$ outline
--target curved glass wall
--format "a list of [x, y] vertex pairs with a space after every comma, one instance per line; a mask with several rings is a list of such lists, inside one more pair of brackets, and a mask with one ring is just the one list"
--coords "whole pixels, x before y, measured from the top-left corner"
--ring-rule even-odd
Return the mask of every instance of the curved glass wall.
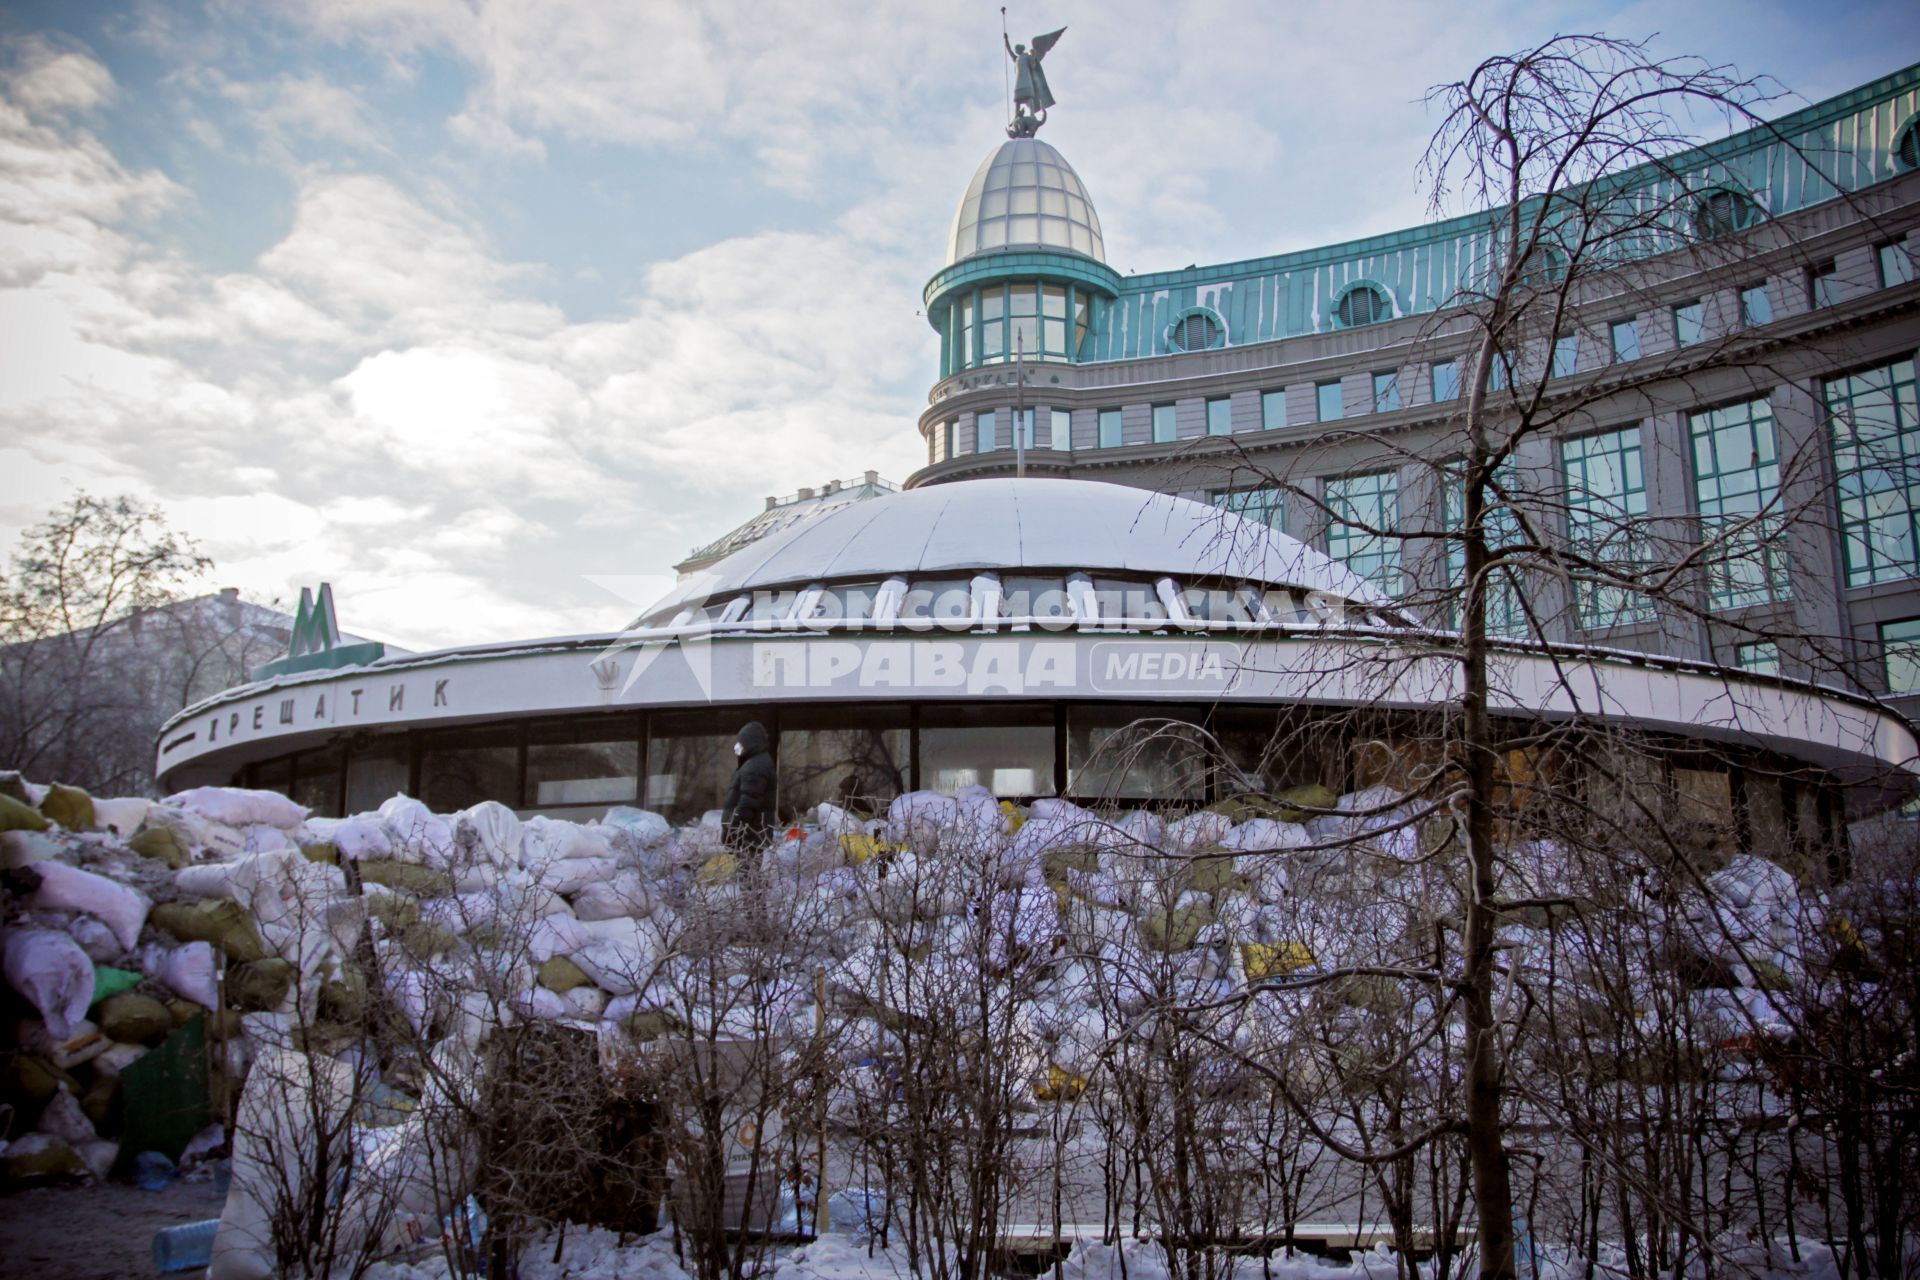
[[943, 377], [971, 368], [1010, 362], [1019, 354], [1032, 361], [1073, 362], [1081, 359], [1095, 324], [1095, 308], [1102, 300], [1079, 285], [1035, 280], [996, 282], [951, 298], [936, 317], [942, 335]]
[[[905, 791], [978, 785], [1017, 803], [1059, 794], [1090, 806], [1195, 805], [1318, 782], [1338, 794], [1382, 782], [1405, 788], [1408, 769], [1429, 767], [1432, 727], [1420, 714], [1295, 706], [1004, 700], [962, 703], [857, 702], [611, 712], [365, 735], [255, 763], [238, 772], [233, 783], [288, 792], [323, 817], [371, 811], [394, 793], [417, 794], [442, 813], [492, 799], [522, 812], [598, 822], [611, 804], [637, 803], [686, 824], [719, 807], [736, 763], [730, 747], [741, 723], [757, 718], [772, 736], [777, 774], [776, 816], [781, 823], [801, 823], [822, 800], [874, 817]], [[1649, 734], [1632, 751], [1636, 766], [1652, 771], [1642, 796], [1663, 797], [1716, 841], [1803, 857], [1838, 847], [1839, 809], [1826, 775], [1776, 756]], [[1617, 790], [1623, 741], [1616, 732], [1570, 729], [1542, 748], [1534, 724], [1515, 725], [1527, 740], [1500, 754], [1513, 820], [1525, 821], [1525, 778], [1601, 766], [1594, 779]]]

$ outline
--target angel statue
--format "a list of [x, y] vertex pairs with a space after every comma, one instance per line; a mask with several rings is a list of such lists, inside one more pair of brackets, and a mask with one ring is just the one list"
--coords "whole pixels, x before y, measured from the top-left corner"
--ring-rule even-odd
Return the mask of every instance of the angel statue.
[[1025, 44], [1011, 44], [1003, 32], [1003, 43], [1017, 68], [1014, 92], [1015, 116], [1006, 131], [1013, 137], [1031, 137], [1045, 121], [1047, 109], [1054, 105], [1055, 100], [1050, 91], [1042, 63], [1045, 56], [1064, 34], [1065, 27], [1033, 38], [1031, 49]]

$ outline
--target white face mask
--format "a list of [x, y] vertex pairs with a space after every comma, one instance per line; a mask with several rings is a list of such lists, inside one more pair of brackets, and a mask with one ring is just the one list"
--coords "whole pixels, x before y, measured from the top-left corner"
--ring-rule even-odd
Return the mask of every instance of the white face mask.
[[733, 751], [736, 756], [741, 756], [745, 753], [742, 744], [736, 742], [733, 746]]

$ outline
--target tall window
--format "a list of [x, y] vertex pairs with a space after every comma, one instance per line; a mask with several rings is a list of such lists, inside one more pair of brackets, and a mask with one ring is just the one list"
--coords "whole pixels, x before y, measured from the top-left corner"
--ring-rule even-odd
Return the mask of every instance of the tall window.
[[1551, 363], [1551, 377], [1566, 377], [1576, 372], [1578, 348], [1576, 335], [1564, 335], [1555, 339], [1552, 350]]
[[1067, 321], [1068, 293], [1067, 286], [1059, 284], [1046, 284], [1041, 286], [1042, 312], [1042, 344], [1039, 349], [1041, 355], [1057, 357], [1069, 354], [1067, 342]]
[[1630, 317], [1610, 323], [1609, 330], [1613, 362], [1631, 361], [1640, 358], [1642, 351], [1639, 337], [1637, 318]]
[[1284, 492], [1275, 485], [1263, 485], [1254, 488], [1214, 492], [1211, 496], [1213, 506], [1258, 522], [1274, 529], [1284, 528], [1285, 510]]
[[1699, 343], [1704, 338], [1704, 307], [1701, 301], [1695, 300], [1673, 306], [1672, 311], [1674, 338], [1677, 346], [1684, 347]]
[[1741, 670], [1758, 674], [1777, 675], [1781, 672], [1778, 645], [1772, 641], [1757, 641], [1737, 645], [1735, 652], [1736, 665]]
[[947, 420], [944, 426], [944, 434], [945, 456], [951, 458], [958, 455], [959, 449], [959, 440], [958, 419]]
[[1833, 305], [1837, 298], [1838, 271], [1836, 262], [1830, 260], [1809, 268], [1807, 276], [1809, 306], [1818, 309]]
[[1380, 413], [1395, 411], [1401, 407], [1401, 399], [1398, 384], [1398, 371], [1375, 372], [1372, 376], [1373, 412]]
[[[1516, 570], [1505, 566], [1492, 569], [1485, 590], [1487, 628], [1494, 635], [1519, 636], [1527, 634], [1528, 620], [1521, 598], [1520, 583]], [[1482, 528], [1490, 551], [1517, 542], [1521, 535], [1519, 522], [1508, 505], [1489, 490]], [[1455, 531], [1464, 527], [1466, 512], [1464, 474], [1455, 465], [1444, 472], [1442, 484], [1444, 528]], [[1457, 594], [1448, 609], [1455, 626], [1461, 625], [1466, 580], [1466, 551], [1462, 542], [1450, 541], [1447, 545], [1449, 584]], [[1495, 481], [1498, 488], [1512, 494], [1517, 487], [1517, 471], [1510, 459], [1499, 471]]]
[[1431, 368], [1432, 398], [1435, 403], [1458, 399], [1460, 392], [1460, 373], [1457, 361], [1452, 360], [1436, 361]]
[[1272, 430], [1284, 427], [1287, 422], [1287, 412], [1285, 391], [1281, 389], [1262, 392], [1262, 430]]
[[1174, 404], [1155, 405], [1152, 410], [1152, 440], [1157, 443], [1172, 442], [1176, 437], [1176, 414]]
[[1727, 609], [1788, 599], [1790, 592], [1783, 520], [1777, 508], [1780, 474], [1775, 427], [1769, 399], [1761, 398], [1690, 415], [1696, 494], [1702, 539], [1709, 547], [1707, 570], [1711, 608]]
[[1006, 336], [1004, 291], [998, 287], [984, 291], [980, 296], [979, 313], [981, 332], [981, 359], [983, 363], [997, 362], [1008, 358], [1010, 350]]
[[1400, 540], [1393, 535], [1398, 525], [1397, 471], [1330, 478], [1325, 485], [1325, 503], [1332, 518], [1328, 533], [1328, 555], [1390, 596], [1400, 591]]
[[1849, 586], [1858, 586], [1920, 575], [1920, 413], [1916, 408], [1915, 361], [1910, 358], [1826, 381], [1825, 394], [1831, 421], [1840, 518]]
[[[1648, 557], [1641, 523], [1647, 511], [1640, 428], [1635, 427], [1562, 441], [1561, 453], [1567, 485], [1568, 539], [1576, 552], [1601, 567], [1628, 572], [1645, 564]], [[1574, 584], [1577, 610], [1582, 627], [1601, 628], [1652, 620], [1652, 602], [1641, 592], [1619, 585], [1595, 581], [1593, 571], [1577, 572]]]
[[1014, 419], [1018, 424], [1019, 435], [1017, 440], [1018, 446], [1030, 451], [1037, 446], [1036, 423], [1036, 410], [1029, 408], [1014, 411]]
[[1920, 619], [1908, 619], [1881, 624], [1879, 630], [1888, 693], [1896, 695], [1920, 692]]
[[1030, 360], [1063, 361], [1073, 358], [1084, 339], [1090, 323], [1089, 297], [1075, 287], [1028, 280], [990, 285], [957, 299], [951, 310], [952, 341], [949, 350], [948, 372], [1014, 359], [1016, 352]]
[[1876, 247], [1876, 251], [1882, 287], [1890, 287], [1911, 282], [1915, 277], [1915, 267], [1914, 258], [1903, 242], [1893, 242]]
[[1006, 346], [1008, 356], [1023, 355], [1030, 360], [1041, 354], [1038, 314], [1038, 298], [1035, 284], [1008, 285], [1010, 323]]
[[1227, 398], [1208, 399], [1206, 407], [1206, 430], [1209, 435], [1232, 435], [1231, 399]]
[[1098, 417], [1098, 446], [1102, 448], [1118, 448], [1123, 442], [1123, 414], [1121, 409], [1100, 409]]
[[1332, 421], [1340, 419], [1343, 415], [1342, 388], [1340, 381], [1333, 381], [1316, 384], [1317, 414], [1319, 421]]
[[995, 426], [996, 422], [996, 414], [991, 411], [976, 414], [976, 452], [982, 453], [992, 451], [996, 446]]
[[1741, 320], [1744, 326], [1752, 327], [1770, 323], [1773, 317], [1770, 297], [1765, 282], [1741, 288], [1740, 295]]
[[1067, 450], [1071, 448], [1071, 412], [1064, 409], [1053, 409], [1051, 413], [1050, 432], [1050, 443], [1055, 450]]

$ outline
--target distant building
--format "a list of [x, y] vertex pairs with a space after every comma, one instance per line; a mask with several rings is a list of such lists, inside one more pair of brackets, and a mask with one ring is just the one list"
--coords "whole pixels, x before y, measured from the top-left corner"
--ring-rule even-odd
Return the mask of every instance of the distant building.
[[860, 501], [899, 491], [900, 485], [879, 478], [877, 472], [870, 470], [857, 480], [829, 480], [817, 489], [803, 488], [786, 497], [767, 496], [764, 510], [723, 536], [692, 551], [674, 568], [682, 577], [708, 567], [724, 557], [758, 540]]

